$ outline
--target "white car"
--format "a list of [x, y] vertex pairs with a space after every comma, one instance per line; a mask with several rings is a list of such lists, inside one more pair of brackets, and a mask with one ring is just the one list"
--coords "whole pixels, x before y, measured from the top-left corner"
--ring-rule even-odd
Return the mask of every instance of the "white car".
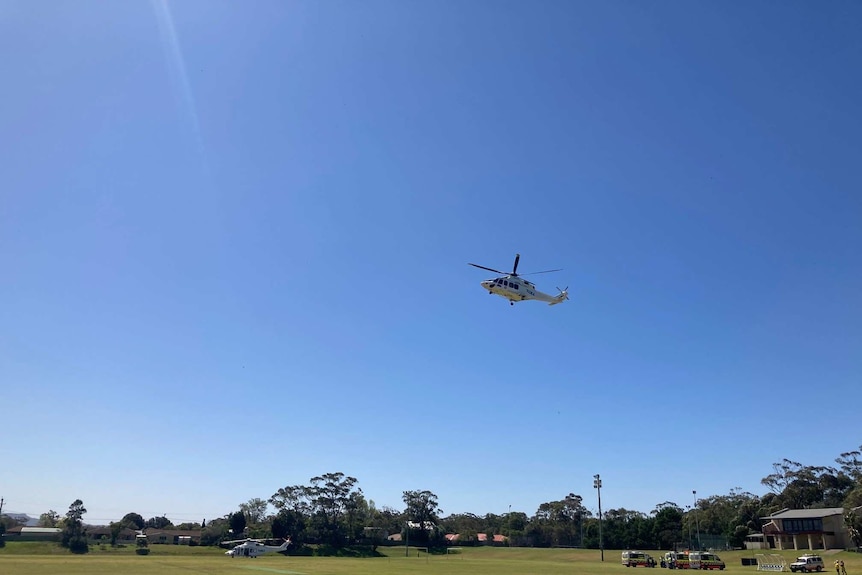
[[790, 568], [791, 572], [814, 572], [812, 571], [821, 572], [824, 568], [824, 564], [822, 558], [816, 555], [804, 555], [797, 558], [795, 562], [791, 563]]

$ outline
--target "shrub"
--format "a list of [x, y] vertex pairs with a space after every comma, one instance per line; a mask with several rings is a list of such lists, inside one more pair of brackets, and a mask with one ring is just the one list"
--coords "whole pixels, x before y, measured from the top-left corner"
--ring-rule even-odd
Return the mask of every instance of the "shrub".
[[85, 537], [76, 537], [69, 540], [68, 545], [70, 552], [78, 554], [84, 554], [89, 552], [89, 546]]

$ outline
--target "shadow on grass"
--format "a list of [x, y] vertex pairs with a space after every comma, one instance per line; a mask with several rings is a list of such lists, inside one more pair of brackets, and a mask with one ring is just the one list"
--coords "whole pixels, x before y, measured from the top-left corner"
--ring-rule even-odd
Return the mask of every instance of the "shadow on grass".
[[297, 547], [290, 549], [287, 555], [294, 556], [336, 557], [361, 558], [370, 558], [385, 557], [370, 545], [358, 545], [343, 547], [337, 547], [329, 545], [318, 545], [314, 546], [302, 545]]

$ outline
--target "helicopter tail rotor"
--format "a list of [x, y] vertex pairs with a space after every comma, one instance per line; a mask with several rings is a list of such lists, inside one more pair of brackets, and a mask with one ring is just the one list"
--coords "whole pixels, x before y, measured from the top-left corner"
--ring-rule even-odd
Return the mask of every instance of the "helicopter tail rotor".
[[563, 302], [569, 299], [568, 294], [568, 286], [564, 289], [560, 289], [558, 286], [557, 288], [560, 293], [554, 298], [554, 301], [550, 302], [549, 305], [555, 305]]

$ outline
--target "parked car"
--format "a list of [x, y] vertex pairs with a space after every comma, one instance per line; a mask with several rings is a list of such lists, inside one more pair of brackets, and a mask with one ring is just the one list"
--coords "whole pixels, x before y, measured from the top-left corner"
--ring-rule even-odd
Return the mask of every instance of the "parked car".
[[819, 572], [823, 571], [824, 565], [822, 558], [817, 555], [806, 554], [797, 558], [795, 562], [791, 563], [790, 568], [791, 572], [810, 572], [814, 571]]

